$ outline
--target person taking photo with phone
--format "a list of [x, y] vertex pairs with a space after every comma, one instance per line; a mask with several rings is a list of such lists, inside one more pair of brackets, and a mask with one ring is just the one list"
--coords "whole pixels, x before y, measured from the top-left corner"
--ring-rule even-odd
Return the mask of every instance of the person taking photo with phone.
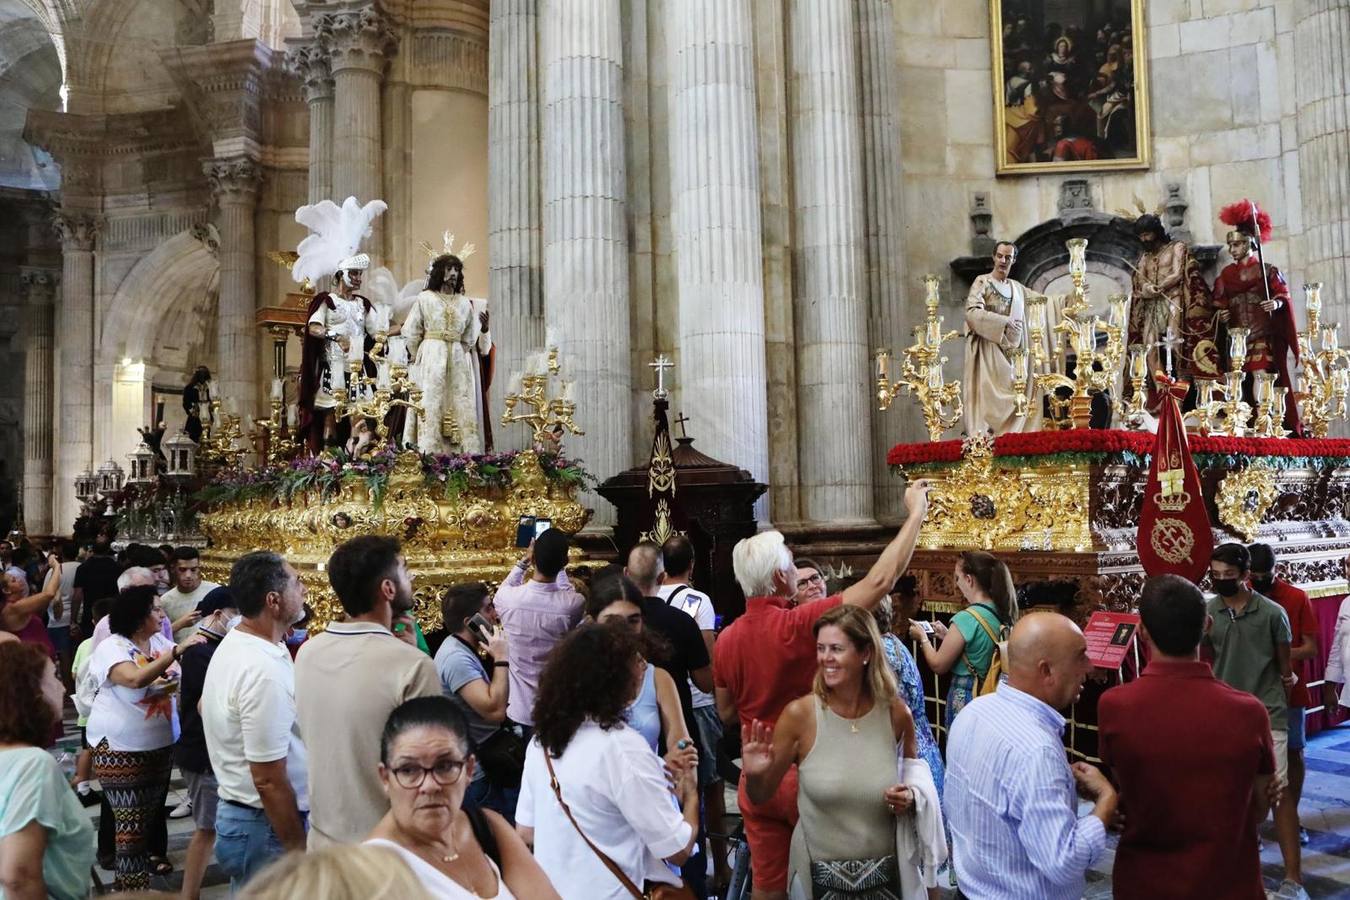
[[483, 614], [490, 598], [487, 587], [482, 581], [451, 586], [442, 601], [443, 624], [449, 635], [439, 648], [434, 659], [444, 693], [465, 713], [478, 761], [464, 796], [464, 806], [492, 809], [513, 824], [526, 745], [507, 719], [509, 684], [508, 642], [504, 630], [493, 626]]

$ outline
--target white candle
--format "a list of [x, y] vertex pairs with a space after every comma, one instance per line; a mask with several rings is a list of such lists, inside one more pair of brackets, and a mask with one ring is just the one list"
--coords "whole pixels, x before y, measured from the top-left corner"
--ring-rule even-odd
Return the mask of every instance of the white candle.
[[379, 389], [386, 390], [390, 388], [390, 376], [389, 365], [382, 362], [378, 368], [378, 385]]
[[558, 340], [557, 329], [552, 325], [546, 325], [545, 341], [544, 344], [545, 348], [553, 348], [558, 346]]
[[564, 381], [561, 386], [560, 399], [567, 402], [574, 402], [575, 381]]
[[298, 405], [293, 403], [289, 405], [287, 412], [287, 423], [290, 428], [295, 428], [298, 422]]
[[275, 400], [279, 400], [283, 399], [283, 381], [279, 378], [274, 378], [272, 381], [271, 394], [271, 399]]
[[509, 382], [507, 393], [511, 395], [519, 395], [522, 387], [522, 374], [518, 372], [513, 374]]

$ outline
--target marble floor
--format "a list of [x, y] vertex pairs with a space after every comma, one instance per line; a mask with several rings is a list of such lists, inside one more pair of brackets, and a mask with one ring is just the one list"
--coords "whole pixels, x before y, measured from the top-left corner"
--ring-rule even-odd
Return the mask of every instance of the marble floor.
[[[1311, 898], [1350, 898], [1350, 724], [1313, 736], [1307, 750], [1307, 777], [1300, 809], [1302, 823], [1311, 835], [1311, 843], [1304, 849], [1303, 862], [1306, 888]], [[169, 851], [176, 872], [166, 877], [153, 879], [155, 889], [174, 892], [180, 888], [183, 861], [193, 828], [190, 818], [168, 821]], [[1269, 821], [1264, 830], [1262, 860], [1268, 889], [1277, 887], [1283, 871], [1279, 852]], [[1111, 897], [1110, 872], [1115, 853], [1111, 848], [1090, 874], [1088, 890], [1083, 897], [1100, 900]], [[202, 898], [227, 898], [229, 885], [214, 865], [208, 871]], [[175, 806], [183, 796], [183, 781], [175, 769], [168, 804]], [[112, 872], [99, 869], [97, 875], [104, 885], [112, 883]], [[73, 749], [78, 739], [65, 739], [57, 751]], [[90, 808], [90, 816], [97, 824], [98, 808]]]

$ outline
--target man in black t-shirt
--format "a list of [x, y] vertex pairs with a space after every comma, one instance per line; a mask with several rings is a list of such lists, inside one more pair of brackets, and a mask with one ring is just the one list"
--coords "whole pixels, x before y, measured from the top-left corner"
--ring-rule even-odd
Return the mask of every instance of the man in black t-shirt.
[[117, 580], [122, 570], [114, 558], [110, 540], [101, 537], [94, 543], [92, 555], [82, 563], [76, 571], [72, 599], [72, 627], [78, 628], [79, 635], [72, 634], [72, 641], [89, 637], [93, 632], [93, 606], [99, 599], [112, 598], [118, 595]]
[[657, 596], [664, 570], [661, 549], [655, 543], [641, 542], [630, 551], [625, 573], [644, 595], [642, 610], [645, 624], [669, 643], [672, 649], [670, 659], [657, 664], [671, 675], [679, 693], [686, 727], [692, 737], [695, 726], [689, 683], [691, 679], [701, 690], [710, 691], [712, 684], [711, 660], [699, 626], [687, 613], [669, 607]]

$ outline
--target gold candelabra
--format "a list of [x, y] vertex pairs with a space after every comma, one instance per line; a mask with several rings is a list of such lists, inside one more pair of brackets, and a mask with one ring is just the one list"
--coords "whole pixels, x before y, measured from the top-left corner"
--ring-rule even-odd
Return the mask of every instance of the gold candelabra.
[[558, 347], [550, 347], [545, 351], [534, 354], [527, 360], [525, 371], [513, 377], [504, 400], [504, 408], [501, 421], [503, 426], [524, 422], [533, 430], [533, 446], [540, 447], [552, 446], [560, 443], [563, 432], [578, 436], [586, 434], [575, 422], [576, 405], [573, 382], [559, 380], [557, 395], [549, 396], [553, 380], [561, 375]]
[[1325, 438], [1333, 421], [1347, 418], [1347, 395], [1350, 391], [1350, 354], [1339, 346], [1338, 325], [1334, 323], [1323, 325], [1320, 321], [1322, 283], [1304, 284], [1307, 321], [1306, 331], [1298, 335], [1301, 353], [1302, 367], [1296, 396], [1301, 419], [1308, 432], [1315, 438]]
[[345, 387], [332, 391], [337, 402], [335, 413], [336, 420], [350, 419], [353, 429], [364, 419], [374, 422], [376, 439], [375, 447], [383, 447], [389, 442], [390, 434], [387, 420], [389, 412], [396, 408], [404, 408], [412, 415], [424, 414], [421, 388], [410, 378], [407, 367], [386, 362], [383, 358], [383, 350], [388, 340], [388, 332], [381, 331], [376, 334], [370, 357], [378, 361], [376, 374], [373, 378], [365, 372], [364, 359], [359, 355], [350, 360]]
[[211, 418], [216, 425], [204, 430], [199, 457], [205, 466], [217, 468], [234, 468], [238, 465], [245, 451], [241, 441], [243, 435], [240, 426], [240, 417], [236, 414], [221, 412], [221, 400], [210, 400]]
[[[1050, 331], [1054, 338], [1056, 371], [1041, 371], [1048, 361], [1042, 345], [1046, 324], [1044, 298], [1037, 298], [1028, 302], [1029, 333], [1037, 369], [1033, 377], [1038, 389], [1050, 398], [1052, 411], [1068, 411], [1068, 421], [1064, 427], [1085, 428], [1090, 427], [1092, 394], [1110, 391], [1124, 352], [1125, 297], [1119, 294], [1111, 296], [1109, 319], [1104, 323], [1098, 315], [1088, 319], [1084, 317], [1088, 307], [1086, 279], [1086, 239], [1074, 238], [1066, 243], [1070, 256], [1070, 272], [1073, 288], [1060, 320]], [[1067, 377], [1065, 344], [1071, 345], [1077, 355], [1074, 378]], [[1061, 388], [1071, 392], [1067, 400], [1060, 398], [1057, 393]], [[1105, 346], [1099, 349], [1098, 335], [1105, 335]]]
[[275, 465], [289, 460], [297, 454], [302, 446], [301, 442], [295, 439], [293, 430], [288, 428], [285, 418], [285, 399], [273, 397], [270, 402], [270, 418], [258, 420], [249, 435], [249, 440], [255, 447], [262, 446], [269, 465]]
[[876, 350], [877, 376], [877, 399], [880, 411], [888, 410], [902, 389], [916, 398], [922, 410], [931, 441], [939, 441], [944, 430], [958, 423], [963, 413], [960, 381], [944, 381], [943, 366], [949, 358], [940, 355], [941, 344], [958, 337], [958, 331], [942, 332], [943, 318], [937, 314], [940, 299], [938, 277], [930, 274], [924, 277], [926, 314], [924, 323], [913, 328], [915, 343], [904, 349], [904, 356], [899, 381], [890, 382], [891, 351], [886, 347]]

